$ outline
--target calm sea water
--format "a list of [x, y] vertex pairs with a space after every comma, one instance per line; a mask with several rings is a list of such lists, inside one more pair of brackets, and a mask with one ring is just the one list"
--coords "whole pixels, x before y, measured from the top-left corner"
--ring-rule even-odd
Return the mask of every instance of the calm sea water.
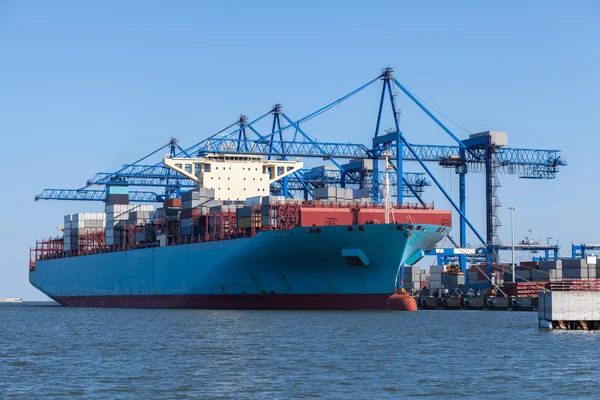
[[402, 396], [442, 398], [527, 398], [600, 396], [600, 333], [580, 332], [544, 332], [537, 329], [537, 313], [476, 311], [364, 312], [311, 312], [111, 309], [66, 308], [52, 305], [0, 305], [0, 398], [74, 398], [97, 399], [185, 398], [298, 398], [355, 399], [398, 398]]

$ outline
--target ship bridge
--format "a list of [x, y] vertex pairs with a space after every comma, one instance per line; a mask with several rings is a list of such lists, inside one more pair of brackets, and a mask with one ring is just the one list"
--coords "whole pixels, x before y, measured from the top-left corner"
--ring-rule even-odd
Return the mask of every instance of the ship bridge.
[[163, 164], [169, 168], [183, 175], [197, 183], [199, 188], [215, 189], [215, 200], [243, 200], [255, 196], [268, 196], [270, 192], [270, 185], [275, 182], [297, 171], [303, 167], [303, 162], [294, 160], [267, 160], [262, 156], [238, 154], [208, 154], [201, 158], [163, 158]]

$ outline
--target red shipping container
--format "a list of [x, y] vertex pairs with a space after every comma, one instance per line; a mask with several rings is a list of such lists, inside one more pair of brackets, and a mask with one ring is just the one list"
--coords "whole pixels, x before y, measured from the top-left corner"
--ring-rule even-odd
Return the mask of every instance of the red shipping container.
[[[362, 209], [340, 208], [314, 208], [300, 207], [300, 226], [315, 226], [344, 225], [374, 223], [384, 224], [385, 219], [385, 209]], [[408, 223], [416, 225], [423, 224], [429, 224], [447, 226], [451, 227], [451, 215], [450, 211], [444, 210], [416, 210], [394, 209], [395, 222], [404, 224]]]
[[347, 225], [356, 224], [355, 211], [349, 208], [312, 208], [300, 207], [300, 226], [306, 227], [309, 226], [319, 226], [342, 225]]
[[[420, 224], [429, 224], [447, 226], [452, 227], [450, 210], [420, 210], [398, 209], [394, 209], [393, 213], [396, 223], [406, 224], [408, 223], [417, 225]], [[381, 224], [385, 221], [385, 209], [360, 209], [358, 217], [358, 224], [364, 224], [370, 221], [376, 221]], [[390, 221], [392, 219], [390, 214]]]

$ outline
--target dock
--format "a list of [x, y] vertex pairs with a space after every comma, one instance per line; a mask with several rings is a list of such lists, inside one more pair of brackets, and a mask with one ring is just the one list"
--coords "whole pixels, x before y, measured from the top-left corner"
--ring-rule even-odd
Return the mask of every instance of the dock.
[[538, 300], [539, 304], [538, 314], [539, 318], [539, 326], [541, 329], [584, 330], [596, 330], [600, 329], [600, 291], [551, 291], [553, 292], [540, 293]]
[[454, 296], [448, 297], [419, 296], [415, 297], [419, 310], [482, 310], [505, 311], [511, 310], [514, 311], [535, 311], [538, 305], [538, 301], [537, 297], [502, 297], [492, 296], [470, 297], [462, 297]]

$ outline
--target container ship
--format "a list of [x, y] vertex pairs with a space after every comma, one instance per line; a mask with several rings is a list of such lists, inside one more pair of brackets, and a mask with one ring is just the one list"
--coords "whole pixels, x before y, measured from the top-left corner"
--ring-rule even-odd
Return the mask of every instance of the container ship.
[[0, 297], [0, 303], [19, 303], [23, 301], [22, 298], [16, 298]]
[[261, 309], [384, 309], [389, 307], [389, 298], [394, 292], [400, 266], [414, 264], [447, 235], [451, 228], [451, 211], [434, 209], [432, 205], [390, 205], [387, 185], [384, 205], [372, 203], [367, 189], [348, 189], [324, 186], [313, 191], [313, 200], [300, 200], [270, 195], [270, 185], [302, 167], [301, 161], [267, 160], [262, 157], [233, 154], [208, 154], [201, 158], [164, 158], [163, 163], [174, 171], [195, 181], [198, 188], [181, 194], [180, 198], [167, 199], [160, 208], [129, 204], [127, 183], [116, 180], [107, 185], [105, 212], [65, 215], [62, 237], [39, 240], [31, 250], [29, 277], [31, 285], [64, 306], [166, 308]]

